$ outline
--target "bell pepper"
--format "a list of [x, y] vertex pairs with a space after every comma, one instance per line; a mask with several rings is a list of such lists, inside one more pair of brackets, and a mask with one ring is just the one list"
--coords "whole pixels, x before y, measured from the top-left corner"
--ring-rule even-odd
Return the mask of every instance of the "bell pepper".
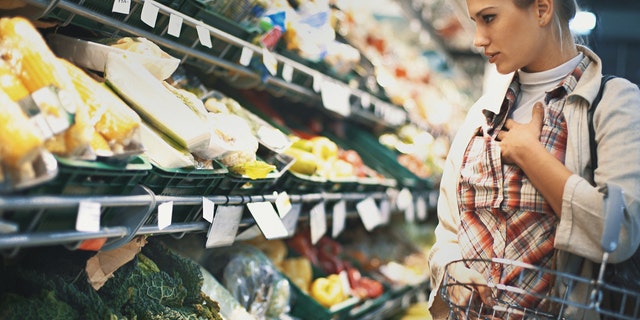
[[338, 274], [332, 274], [328, 276], [316, 278], [313, 282], [311, 286], [311, 295], [317, 302], [323, 306], [328, 308], [336, 304], [345, 300], [345, 294], [341, 280]]

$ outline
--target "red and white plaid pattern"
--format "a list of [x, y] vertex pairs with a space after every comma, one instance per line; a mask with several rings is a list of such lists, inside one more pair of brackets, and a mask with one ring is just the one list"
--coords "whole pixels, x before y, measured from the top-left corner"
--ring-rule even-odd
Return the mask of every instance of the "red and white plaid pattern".
[[[469, 144], [465, 152], [458, 187], [458, 201], [461, 217], [461, 224], [458, 235], [463, 257], [467, 259], [489, 259], [497, 257], [521, 261], [542, 267], [553, 268], [555, 230], [558, 222], [557, 217], [538, 191], [533, 186], [524, 173], [519, 167], [502, 163], [498, 143], [495, 139], [502, 127], [520, 91], [517, 72], [506, 94], [500, 113], [496, 114], [484, 109], [487, 122]], [[586, 56], [575, 70], [562, 81], [560, 85], [547, 93], [543, 128], [539, 142], [560, 161], [564, 162], [567, 137], [567, 126], [562, 112], [566, 95], [572, 91], [590, 61]], [[503, 270], [501, 265], [496, 265], [488, 271], [486, 263], [470, 263], [469, 267], [477, 270], [486, 276], [489, 282], [511, 285], [515, 285], [529, 292], [546, 293], [550, 288], [553, 280], [548, 277], [528, 276], [520, 274], [520, 270]], [[532, 296], [517, 295], [510, 297], [498, 297], [508, 302], [531, 308], [536, 306], [540, 301]]]

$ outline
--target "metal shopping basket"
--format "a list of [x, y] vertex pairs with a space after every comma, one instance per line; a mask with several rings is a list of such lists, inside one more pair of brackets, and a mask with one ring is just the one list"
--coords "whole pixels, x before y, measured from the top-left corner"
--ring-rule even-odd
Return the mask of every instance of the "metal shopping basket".
[[[609, 254], [617, 247], [617, 241], [620, 231], [624, 206], [621, 187], [608, 184], [604, 206], [606, 214], [605, 226], [601, 243], [604, 252], [602, 262], [597, 276], [588, 278], [512, 260], [495, 258], [490, 260], [468, 259], [453, 261], [447, 265], [444, 280], [439, 293], [442, 299], [449, 305], [449, 319], [640, 319], [640, 293], [609, 283], [604, 279]], [[448, 271], [461, 264], [465, 266], [473, 265], [488, 270], [499, 270], [500, 279], [489, 280], [486, 287], [490, 290], [493, 300], [492, 306], [485, 304], [481, 301], [476, 285], [457, 281]], [[452, 289], [467, 290], [468, 298], [463, 302], [458, 301], [449, 295]], [[550, 289], [542, 293], [528, 289], [532, 283], [539, 283], [546, 280]], [[509, 281], [503, 280], [509, 274]]]

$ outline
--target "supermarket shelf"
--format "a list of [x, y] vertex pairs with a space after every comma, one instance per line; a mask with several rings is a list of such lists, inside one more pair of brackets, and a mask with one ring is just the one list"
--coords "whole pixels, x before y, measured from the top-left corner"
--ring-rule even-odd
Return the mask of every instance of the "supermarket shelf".
[[[99, 203], [102, 209], [113, 208], [120, 209], [111, 215], [115, 217], [112, 222], [113, 226], [104, 227], [95, 232], [88, 232], [71, 230], [41, 231], [29, 229], [23, 232], [0, 234], [0, 249], [13, 249], [46, 245], [67, 244], [89, 239], [102, 238], [109, 238], [103, 249], [115, 248], [131, 240], [134, 236], [142, 234], [175, 234], [207, 231], [210, 224], [204, 221], [179, 222], [162, 229], [152, 225], [145, 225], [152, 217], [150, 213], [156, 209], [156, 204], [168, 202], [173, 202], [174, 206], [193, 206], [202, 204], [202, 196], [157, 196], [146, 188], [140, 187], [133, 192], [146, 193], [127, 196], [67, 196], [63, 195], [53, 196], [0, 196], [0, 221], [12, 222], [2, 219], [2, 212], [14, 210], [25, 211], [41, 211], [30, 219], [27, 225], [34, 226], [47, 210], [65, 209], [74, 210], [83, 202]], [[289, 195], [291, 203], [314, 203], [324, 201], [337, 201], [356, 202], [369, 198], [378, 199], [385, 199], [389, 196], [384, 192], [373, 192], [369, 193], [321, 193], [297, 195]], [[211, 196], [205, 197], [217, 205], [238, 205], [256, 202], [275, 202], [278, 195], [237, 195]], [[240, 227], [246, 227], [255, 223], [252, 218], [244, 218], [241, 222]]]
[[241, 83], [242, 87], [265, 90], [276, 96], [284, 96], [295, 101], [302, 101], [314, 106], [323, 106], [323, 97], [316, 81], [331, 83], [347, 88], [350, 94], [349, 100], [351, 110], [347, 112], [341, 111], [337, 112], [330, 107], [325, 111], [336, 116], [345, 116], [357, 121], [387, 127], [397, 127], [411, 121], [407, 113], [402, 107], [394, 105], [358, 88], [348, 88], [346, 84], [326, 74], [277, 53], [270, 53], [277, 62], [278, 66], [289, 66], [292, 70], [291, 77], [307, 79], [299, 83], [285, 80], [281, 69], [273, 77], [239, 62], [238, 55], [228, 55], [232, 51], [250, 51], [253, 57], [263, 59], [263, 49], [251, 43], [208, 25], [179, 11], [154, 1], [153, 5], [159, 8], [158, 21], [167, 20], [172, 15], [182, 18], [184, 27], [195, 28], [199, 26], [209, 31], [213, 42], [220, 50], [209, 50], [200, 44], [197, 38], [189, 46], [179, 42], [175, 37], [168, 35], [168, 27], [157, 26], [152, 32], [131, 24], [139, 22], [140, 17], [131, 16], [133, 12], [139, 12], [145, 0], [133, 0], [130, 14], [126, 16], [119, 14], [97, 12], [88, 7], [94, 1], [42, 0], [25, 0], [30, 4], [43, 9], [37, 18], [46, 17], [55, 10], [62, 10], [68, 14], [62, 25], [74, 24], [77, 17], [83, 17], [101, 25], [101, 32], [123, 33], [144, 37], [167, 49], [175, 56], [188, 64], [193, 64], [211, 74], [232, 84]]

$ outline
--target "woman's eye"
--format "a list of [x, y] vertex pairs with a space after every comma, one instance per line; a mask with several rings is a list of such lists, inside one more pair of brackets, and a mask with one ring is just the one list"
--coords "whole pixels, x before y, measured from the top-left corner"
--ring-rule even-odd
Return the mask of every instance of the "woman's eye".
[[495, 19], [495, 15], [484, 15], [483, 14], [482, 19], [485, 23], [489, 23], [493, 21]]

